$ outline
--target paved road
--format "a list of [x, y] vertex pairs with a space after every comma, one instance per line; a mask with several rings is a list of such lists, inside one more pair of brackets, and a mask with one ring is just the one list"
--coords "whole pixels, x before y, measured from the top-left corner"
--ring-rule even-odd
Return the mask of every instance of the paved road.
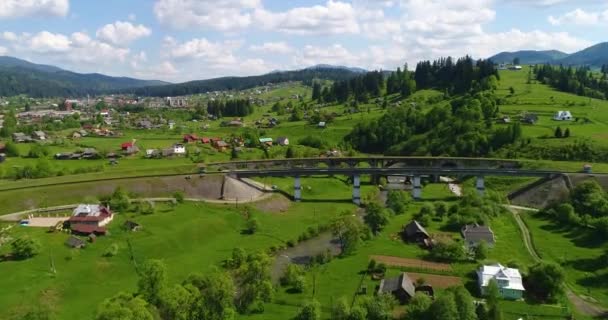
[[[565, 290], [568, 300], [574, 305], [578, 312], [588, 316], [599, 318], [608, 316], [608, 311], [596, 305], [592, 304], [575, 294], [570, 287], [566, 286]], [[523, 221], [517, 210], [534, 211], [539, 211], [536, 209], [509, 205], [507, 207], [512, 213], [521, 231], [525, 246], [535, 262], [540, 262], [542, 259], [537, 252], [532, 243], [531, 235], [529, 230]]]

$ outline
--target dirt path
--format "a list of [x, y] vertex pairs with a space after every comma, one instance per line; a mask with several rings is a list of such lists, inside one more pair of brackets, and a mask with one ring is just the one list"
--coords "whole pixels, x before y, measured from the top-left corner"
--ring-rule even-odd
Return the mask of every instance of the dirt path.
[[[579, 312], [585, 315], [595, 317], [604, 317], [608, 315], [608, 311], [583, 299], [574, 293], [570, 287], [565, 286], [565, 291], [568, 299], [575, 307]], [[525, 246], [535, 262], [540, 262], [542, 259], [537, 252], [532, 243], [530, 232], [517, 211], [517, 210], [538, 211], [537, 209], [514, 206], [506, 206], [512, 213], [521, 231]]]
[[447, 177], [440, 177], [440, 180], [444, 182], [448, 182], [448, 186], [449, 190], [456, 196], [459, 197], [463, 196], [461, 195], [463, 194], [461, 185], [452, 182], [455, 181], [451, 178]]

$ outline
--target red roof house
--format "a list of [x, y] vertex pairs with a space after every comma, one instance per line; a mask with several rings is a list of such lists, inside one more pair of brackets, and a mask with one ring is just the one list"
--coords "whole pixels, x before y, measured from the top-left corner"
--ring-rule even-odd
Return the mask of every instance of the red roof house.
[[108, 208], [98, 205], [80, 205], [73, 211], [73, 215], [68, 220], [71, 229], [73, 233], [85, 235], [94, 234], [101, 235], [105, 235], [107, 231], [105, 227], [107, 224], [113, 220], [113, 213]]
[[197, 141], [200, 139], [194, 134], [188, 134], [184, 135], [183, 141], [186, 143], [192, 143]]
[[126, 150], [133, 147], [133, 142], [126, 142], [121, 144], [121, 148], [122, 150]]
[[202, 136], [201, 141], [203, 144], [207, 144], [211, 142], [211, 139], [207, 137], [203, 137]]

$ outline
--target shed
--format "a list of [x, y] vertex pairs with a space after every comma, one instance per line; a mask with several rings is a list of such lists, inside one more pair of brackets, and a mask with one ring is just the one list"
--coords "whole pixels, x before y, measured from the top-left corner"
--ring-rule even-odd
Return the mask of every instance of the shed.
[[393, 278], [389, 278], [381, 280], [378, 290], [378, 294], [391, 294], [397, 298], [401, 304], [404, 304], [410, 300], [414, 296], [416, 291], [414, 283], [412, 281], [406, 273], [402, 273], [397, 277]]
[[289, 139], [286, 137], [278, 137], [276, 141], [277, 144], [282, 146], [286, 146], [289, 145]]
[[83, 240], [79, 238], [74, 236], [70, 236], [65, 242], [66, 246], [73, 248], [80, 249], [84, 248], [86, 246], [86, 242]]
[[463, 237], [465, 242], [465, 246], [470, 247], [474, 247], [478, 245], [482, 240], [491, 247], [493, 247], [495, 243], [495, 239], [493, 231], [491, 230], [489, 226], [483, 226], [476, 224], [474, 225], [467, 225], [462, 228], [461, 233]]
[[415, 220], [404, 226], [403, 231], [403, 235], [406, 240], [412, 242], [416, 242], [423, 243], [427, 240], [431, 238], [429, 234], [422, 225]]
[[570, 111], [559, 111], [554, 115], [553, 120], [560, 121], [568, 121], [573, 120], [572, 113], [571, 115]]
[[135, 232], [140, 230], [141, 229], [141, 225], [133, 221], [129, 220], [123, 224], [124, 228], [130, 231], [131, 231]]
[[6, 158], [6, 154], [2, 153], [0, 153], [0, 163], [4, 162]]

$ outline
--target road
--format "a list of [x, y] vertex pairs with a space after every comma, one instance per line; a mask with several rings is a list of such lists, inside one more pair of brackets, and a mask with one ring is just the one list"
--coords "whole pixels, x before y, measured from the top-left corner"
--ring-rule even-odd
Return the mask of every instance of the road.
[[[607, 317], [608, 315], [608, 311], [596, 305], [590, 303], [574, 293], [571, 288], [566, 285], [565, 288], [566, 295], [568, 299], [577, 310], [579, 313], [596, 318]], [[538, 209], [507, 205], [506, 207], [511, 211], [521, 231], [525, 247], [535, 262], [541, 262], [542, 259], [534, 247], [532, 243], [531, 235], [529, 230], [523, 221], [517, 210], [533, 211], [537, 213]]]

